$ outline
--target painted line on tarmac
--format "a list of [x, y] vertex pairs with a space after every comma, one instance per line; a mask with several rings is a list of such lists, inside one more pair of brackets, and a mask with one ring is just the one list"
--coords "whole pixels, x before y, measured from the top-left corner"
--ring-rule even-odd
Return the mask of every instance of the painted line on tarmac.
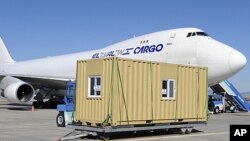
[[149, 140], [163, 139], [178, 138], [185, 138], [190, 137], [203, 136], [218, 135], [229, 134], [229, 132], [217, 132], [215, 133], [206, 133], [202, 134], [204, 133], [198, 134], [193, 134], [195, 133], [191, 134], [187, 135], [188, 134], [180, 135], [168, 136], [160, 137], [162, 136], [158, 137], [153, 137], [145, 138], [133, 139], [129, 139], [134, 141]]

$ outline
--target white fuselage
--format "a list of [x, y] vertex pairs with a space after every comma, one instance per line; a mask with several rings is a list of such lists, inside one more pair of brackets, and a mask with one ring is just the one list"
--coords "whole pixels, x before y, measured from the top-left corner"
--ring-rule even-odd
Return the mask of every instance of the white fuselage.
[[[201, 30], [196, 28], [184, 28], [180, 29], [176, 29], [163, 31], [149, 34], [133, 38], [101, 49], [79, 53], [39, 59], [27, 61], [1, 64], [0, 67], [0, 76], [12, 76], [23, 77], [61, 80], [65, 81], [76, 78], [76, 61], [86, 59], [117, 56], [118, 57], [137, 59], [141, 60], [154, 61], [168, 63], [191, 65], [208, 67], [208, 80], [209, 85], [214, 85], [230, 77], [243, 68], [247, 62], [245, 57], [238, 51], [222, 43], [217, 41], [206, 35], [200, 34], [201, 33], [205, 33]], [[191, 33], [191, 36], [187, 35]]]

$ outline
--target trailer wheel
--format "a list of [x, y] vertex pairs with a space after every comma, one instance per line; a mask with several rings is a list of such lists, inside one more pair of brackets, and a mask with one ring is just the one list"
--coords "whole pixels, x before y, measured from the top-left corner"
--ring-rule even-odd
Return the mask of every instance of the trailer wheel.
[[187, 128], [185, 132], [186, 134], [190, 134], [192, 132], [193, 128]]
[[108, 133], [100, 133], [99, 136], [100, 139], [106, 141], [108, 141], [110, 138], [110, 134]]
[[65, 127], [65, 122], [64, 113], [63, 112], [59, 112], [57, 116], [56, 121], [58, 127]]

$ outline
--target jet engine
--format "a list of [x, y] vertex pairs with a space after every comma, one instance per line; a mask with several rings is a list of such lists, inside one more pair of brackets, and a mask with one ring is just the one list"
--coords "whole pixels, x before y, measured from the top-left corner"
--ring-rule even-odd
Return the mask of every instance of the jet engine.
[[3, 78], [0, 83], [1, 95], [5, 97], [8, 101], [15, 103], [26, 103], [30, 102], [33, 98], [35, 94], [35, 92], [34, 88], [30, 84], [23, 81], [19, 79], [13, 77], [7, 76]]

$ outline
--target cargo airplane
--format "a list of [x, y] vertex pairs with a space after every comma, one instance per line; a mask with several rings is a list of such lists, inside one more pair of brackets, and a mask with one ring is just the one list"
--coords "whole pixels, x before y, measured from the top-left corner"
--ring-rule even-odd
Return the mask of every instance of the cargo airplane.
[[46, 98], [58, 97], [64, 95], [65, 86], [67, 81], [76, 79], [76, 61], [78, 60], [111, 57], [118, 57], [135, 59], [160, 62], [208, 67], [208, 83], [210, 87], [232, 76], [239, 71], [246, 65], [247, 61], [244, 55], [235, 49], [214, 39], [200, 29], [196, 28], [180, 28], [178, 29], [166, 30], [136, 37], [108, 46], [104, 48], [90, 51], [71, 54], [32, 60], [16, 62], [12, 58], [0, 37], [0, 91], [2, 96], [12, 103], [28, 103], [34, 98], [38, 101], [42, 102]]

